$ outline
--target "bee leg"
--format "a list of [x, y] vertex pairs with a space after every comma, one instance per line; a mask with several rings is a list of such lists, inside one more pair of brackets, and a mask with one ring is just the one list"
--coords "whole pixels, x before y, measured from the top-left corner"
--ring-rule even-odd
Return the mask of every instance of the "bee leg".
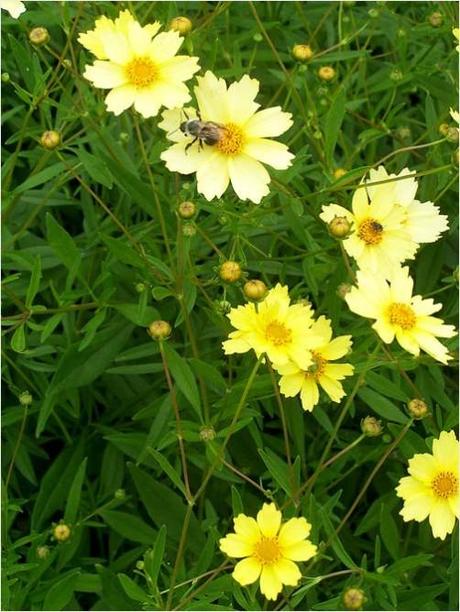
[[185, 148], [185, 152], [186, 154], [188, 150], [198, 139], [198, 137], [195, 137], [194, 140], [187, 144]]

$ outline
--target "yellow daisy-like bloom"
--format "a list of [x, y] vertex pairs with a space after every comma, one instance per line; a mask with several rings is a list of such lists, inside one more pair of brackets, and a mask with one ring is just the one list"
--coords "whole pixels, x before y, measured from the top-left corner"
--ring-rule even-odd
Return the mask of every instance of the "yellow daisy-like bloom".
[[321, 386], [333, 402], [339, 402], [346, 393], [339, 381], [353, 374], [354, 369], [351, 364], [335, 364], [329, 363], [344, 356], [350, 349], [352, 342], [351, 335], [342, 336], [332, 339], [332, 331], [331, 322], [322, 315], [311, 327], [313, 341], [309, 343], [313, 364], [305, 371], [292, 362], [275, 368], [281, 376], [280, 383], [280, 392], [287, 397], [293, 397], [300, 393], [303, 410], [312, 411], [314, 407], [319, 401], [319, 390], [317, 386]]
[[311, 530], [311, 526], [305, 518], [293, 518], [282, 524], [282, 513], [276, 509], [275, 504], [263, 504], [262, 510], [257, 513], [257, 520], [240, 513], [234, 520], [235, 533], [228, 534], [225, 538], [220, 539], [220, 550], [232, 558], [243, 558], [235, 566], [232, 576], [242, 586], [250, 585], [260, 578], [260, 590], [265, 597], [270, 600], [275, 600], [281, 591], [283, 585], [296, 586], [301, 578], [301, 574], [295, 562], [306, 561], [313, 557], [317, 551], [317, 547], [307, 539]]
[[413, 520], [421, 522], [428, 518], [434, 537], [444, 540], [448, 533], [452, 533], [455, 523], [455, 518], [460, 516], [459, 480], [459, 453], [460, 447], [454, 431], [442, 431], [439, 438], [433, 441], [432, 454], [426, 453], [414, 455], [409, 461], [408, 471], [410, 475], [402, 478], [396, 488], [396, 494], [404, 500], [404, 504], [400, 514], [406, 522]]
[[243, 353], [253, 349], [258, 356], [265, 354], [275, 366], [286, 364], [291, 360], [306, 370], [312, 363], [312, 356], [308, 348], [310, 343], [315, 340], [311, 336], [310, 328], [313, 322], [311, 307], [300, 304], [291, 305], [287, 287], [277, 284], [274, 289], [269, 290], [264, 300], [257, 304], [251, 303], [231, 309], [228, 315], [231, 323], [237, 330], [230, 333], [228, 340], [223, 342], [224, 354]]
[[[343, 243], [348, 254], [355, 259], [359, 267], [387, 277], [407, 259], [413, 259], [420, 244], [434, 242], [439, 238], [441, 233], [448, 229], [448, 217], [439, 213], [439, 208], [431, 202], [421, 202], [414, 199], [418, 186], [416, 181], [413, 177], [403, 178], [412, 173], [407, 167], [398, 174], [388, 174], [382, 165], [376, 170], [370, 170], [369, 181], [364, 181], [355, 192], [352, 201], [352, 213], [340, 205], [332, 204], [323, 207], [320, 218], [328, 224], [336, 217], [346, 217], [352, 224], [352, 233]], [[382, 181], [390, 181], [377, 185], [371, 185]]]
[[26, 8], [23, 2], [19, 0], [0, 0], [0, 9], [7, 10], [12, 18], [17, 19], [22, 13], [26, 11]]
[[208, 200], [222, 196], [230, 182], [239, 198], [257, 203], [269, 193], [270, 176], [263, 164], [267, 164], [277, 169], [285, 169], [289, 167], [294, 156], [288, 150], [287, 146], [271, 139], [284, 133], [292, 124], [291, 114], [281, 111], [281, 107], [274, 107], [259, 111], [260, 105], [254, 101], [259, 89], [259, 81], [246, 75], [227, 87], [226, 81], [217, 77], [210, 70], [202, 77], [198, 77], [198, 86], [194, 88], [201, 121], [218, 123], [221, 127], [219, 141], [212, 146], [198, 142], [188, 147], [194, 138], [182, 133], [179, 128], [181, 122], [198, 117], [196, 111], [188, 110], [186, 117], [178, 110], [163, 113], [163, 120], [159, 125], [175, 143], [160, 155], [169, 170], [187, 174], [196, 173], [198, 190]]
[[79, 35], [79, 42], [98, 58], [93, 65], [87, 65], [83, 76], [97, 87], [111, 90], [105, 100], [107, 109], [117, 115], [133, 105], [135, 109], [145, 117], [151, 117], [157, 115], [161, 106], [168, 108], [180, 107], [191, 98], [185, 83], [199, 70], [198, 58], [194, 57], [176, 55], [184, 39], [175, 30], [157, 34], [161, 26], [158, 22], [142, 27], [128, 11], [123, 11], [115, 21], [102, 17], [96, 21], [95, 29]]
[[444, 324], [443, 320], [431, 315], [442, 308], [442, 304], [435, 304], [432, 299], [425, 299], [417, 295], [413, 296], [413, 280], [409, 275], [409, 271], [407, 267], [398, 270], [390, 277], [388, 282], [380, 276], [363, 271], [357, 271], [357, 287], [353, 287], [350, 292], [346, 294], [345, 299], [350, 309], [358, 315], [376, 320], [373, 327], [384, 342], [390, 344], [395, 338], [402, 347], [411, 354], [418, 356], [421, 349], [445, 365], [451, 358], [446, 347], [438, 341], [437, 337], [449, 338], [454, 336], [456, 332], [453, 326]]

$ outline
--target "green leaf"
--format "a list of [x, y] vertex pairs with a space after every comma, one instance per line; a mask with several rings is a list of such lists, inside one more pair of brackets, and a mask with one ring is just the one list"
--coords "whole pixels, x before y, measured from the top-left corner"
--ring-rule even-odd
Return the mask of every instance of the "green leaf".
[[165, 551], [167, 530], [165, 525], [162, 525], [159, 530], [153, 549], [147, 551], [144, 558], [145, 570], [151, 580], [150, 584], [153, 589], [156, 588], [157, 582]]
[[403, 424], [407, 423], [408, 417], [391, 402], [389, 400], [368, 388], [364, 387], [358, 391], [358, 397], [377, 414], [387, 420]]
[[100, 157], [97, 157], [85, 151], [81, 147], [78, 151], [78, 156], [89, 175], [96, 183], [99, 183], [111, 189], [113, 185], [113, 179], [111, 173], [103, 162]]
[[344, 546], [338, 536], [335, 532], [334, 528], [330, 520], [327, 512], [321, 512], [320, 515], [322, 523], [326, 532], [328, 536], [331, 540], [331, 545], [334, 551], [337, 556], [347, 568], [352, 569], [356, 568], [356, 565], [346, 551]]
[[32, 305], [35, 297], [38, 291], [40, 283], [41, 277], [41, 259], [37, 256], [34, 260], [30, 283], [27, 290], [25, 302], [25, 306], [29, 309]]
[[23, 352], [26, 348], [25, 325], [23, 322], [15, 330], [11, 339], [11, 347], [14, 351], [19, 353]]
[[274, 453], [270, 449], [258, 449], [259, 454], [261, 457], [271, 475], [281, 488], [291, 497], [292, 495], [292, 485], [288, 465]]
[[73, 239], [64, 228], [62, 228], [56, 220], [48, 212], [46, 216], [47, 238], [49, 244], [57, 256], [68, 269], [73, 272], [77, 270], [81, 259], [80, 252]]
[[120, 511], [110, 510], [100, 510], [98, 513], [110, 527], [126, 539], [151, 546], [156, 536], [156, 531], [148, 525], [139, 517], [135, 515]]
[[66, 505], [64, 516], [64, 522], [72, 524], [76, 521], [78, 510], [80, 504], [81, 492], [86, 470], [87, 458], [85, 458], [81, 464], [75, 476], [70, 489]]
[[35, 174], [26, 179], [22, 184], [15, 188], [14, 193], [19, 194], [38, 186], [49, 181], [55, 177], [63, 172], [66, 168], [65, 163], [59, 162], [50, 166], [49, 166]]
[[81, 571], [77, 569], [71, 571], [52, 585], [46, 594], [43, 604], [43, 610], [48, 611], [59, 611], [64, 609], [70, 601], [73, 595], [75, 586], [75, 581]]
[[163, 347], [167, 364], [172, 376], [178, 387], [183, 394], [192, 405], [200, 419], [202, 418], [201, 411], [201, 403], [198, 388], [192, 371], [186, 360], [183, 358], [167, 343], [163, 343]]
[[343, 87], [340, 87], [334, 97], [330, 109], [326, 115], [324, 123], [325, 143], [325, 153], [326, 161], [329, 167], [332, 167], [333, 163], [333, 155], [337, 140], [341, 125], [345, 115], [346, 94]]
[[235, 517], [244, 512], [244, 508], [242, 500], [240, 495], [236, 487], [232, 485], [231, 487], [232, 501], [232, 508], [233, 514]]
[[394, 560], [398, 559], [400, 557], [399, 550], [400, 535], [396, 524], [390, 512], [382, 504], [381, 508], [380, 519], [380, 533], [383, 543]]
[[170, 463], [166, 457], [161, 453], [152, 448], [148, 448], [148, 452], [152, 455], [157, 462], [164, 471], [175, 485], [184, 495], [187, 499], [187, 495], [184, 484], [182, 481], [181, 477], [178, 473]]

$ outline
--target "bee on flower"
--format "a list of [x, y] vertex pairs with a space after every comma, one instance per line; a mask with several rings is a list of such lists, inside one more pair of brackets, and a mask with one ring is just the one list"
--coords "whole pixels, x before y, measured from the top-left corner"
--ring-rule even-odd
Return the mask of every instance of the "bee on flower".
[[120, 12], [118, 19], [112, 20], [104, 16], [96, 20], [95, 28], [79, 35], [79, 42], [97, 58], [93, 65], [87, 65], [83, 76], [98, 88], [110, 90], [105, 100], [107, 109], [117, 115], [132, 106], [144, 117], [151, 117], [158, 114], [160, 107], [172, 108], [181, 107], [191, 98], [186, 83], [199, 69], [198, 58], [182, 55], [176, 55], [184, 39], [175, 30], [159, 33], [162, 24], [156, 22], [142, 27], [128, 10]]
[[432, 315], [442, 308], [442, 304], [435, 304], [432, 299], [424, 299], [418, 295], [413, 296], [413, 281], [409, 274], [409, 269], [406, 267], [396, 270], [387, 281], [382, 277], [363, 270], [357, 272], [357, 286], [352, 288], [344, 297], [351, 311], [361, 316], [375, 320], [372, 326], [386, 345], [392, 343], [395, 338], [403, 349], [416, 356], [423, 350], [436, 360], [446, 365], [451, 358], [446, 347], [436, 337], [450, 338], [456, 335], [454, 326], [444, 324], [443, 320]]
[[352, 211], [336, 204], [330, 204], [323, 207], [320, 218], [329, 225], [335, 217], [346, 218], [352, 225], [351, 232], [343, 242], [346, 252], [356, 260], [358, 267], [387, 277], [405, 261], [414, 258], [420, 244], [435, 242], [448, 227], [448, 217], [439, 213], [439, 207], [428, 201], [423, 203], [414, 199], [418, 186], [409, 169], [405, 168], [398, 174], [388, 174], [384, 167], [380, 166], [377, 170], [370, 170], [369, 180], [362, 182], [355, 192], [352, 199]]
[[227, 316], [235, 330], [229, 334], [229, 339], [223, 342], [223, 347], [225, 354], [244, 353], [253, 349], [258, 357], [265, 354], [276, 367], [286, 364], [292, 361], [302, 368], [307, 369], [313, 362], [309, 347], [315, 340], [315, 335], [310, 331], [313, 321], [313, 312], [310, 306], [303, 304], [291, 304], [287, 286], [277, 284], [274, 288], [269, 290], [265, 298], [257, 304], [251, 303], [231, 309]]
[[322, 315], [310, 328], [311, 333], [308, 337], [308, 345], [312, 358], [312, 364], [305, 370], [298, 367], [293, 361], [275, 368], [281, 376], [280, 383], [280, 392], [287, 397], [293, 397], [299, 394], [303, 409], [307, 411], [312, 411], [319, 401], [319, 386], [323, 389], [333, 402], [339, 402], [346, 395], [340, 381], [353, 374], [354, 369], [352, 365], [347, 363], [329, 363], [346, 355], [350, 349], [352, 342], [350, 334], [332, 339], [332, 331], [331, 322]]
[[160, 155], [168, 169], [183, 174], [196, 173], [198, 190], [208, 200], [221, 197], [231, 183], [235, 192], [240, 199], [259, 203], [269, 192], [270, 176], [264, 164], [271, 166], [276, 169], [287, 169], [295, 156], [289, 152], [286, 145], [273, 140], [292, 126], [291, 113], [282, 112], [280, 106], [259, 110], [260, 106], [255, 100], [259, 89], [259, 81], [246, 75], [228, 86], [224, 80], [207, 71], [203, 77], [197, 77], [198, 84], [194, 89], [198, 107], [198, 112], [192, 108], [168, 110], [162, 113], [163, 120], [158, 126], [167, 132], [167, 137], [175, 143]]
[[401, 478], [396, 489], [397, 496], [403, 499], [404, 503], [400, 514], [406, 522], [413, 520], [421, 522], [428, 518], [434, 537], [444, 540], [448, 533], [452, 533], [455, 523], [455, 519], [460, 517], [459, 476], [459, 456], [460, 446], [454, 431], [441, 431], [439, 438], [433, 440], [432, 453], [423, 453], [414, 455], [409, 461], [408, 471], [409, 475]]
[[220, 550], [230, 557], [240, 558], [233, 571], [232, 576], [243, 587], [259, 580], [261, 593], [269, 600], [276, 600], [284, 585], [296, 586], [301, 578], [301, 572], [295, 562], [307, 561], [315, 555], [318, 548], [307, 539], [311, 530], [311, 526], [305, 518], [292, 518], [286, 522], [282, 523], [282, 513], [276, 509], [275, 504], [263, 504], [262, 508], [258, 513], [256, 519], [240, 513], [234, 520], [234, 532], [219, 540]]

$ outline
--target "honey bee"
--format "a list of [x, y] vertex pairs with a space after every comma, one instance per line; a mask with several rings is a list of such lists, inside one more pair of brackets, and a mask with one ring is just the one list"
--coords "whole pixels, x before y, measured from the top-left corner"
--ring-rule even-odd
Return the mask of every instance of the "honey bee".
[[198, 141], [200, 150], [203, 146], [203, 144], [210, 146], [216, 145], [221, 139], [226, 128], [221, 124], [210, 121], [202, 121], [200, 117], [197, 119], [188, 119], [180, 124], [180, 129], [183, 134], [194, 138], [191, 142], [187, 144], [185, 151], [187, 151], [194, 143]]
[[377, 232], [381, 232], [383, 230], [383, 226], [378, 222], [374, 221], [372, 221], [371, 225], [373, 230]]

